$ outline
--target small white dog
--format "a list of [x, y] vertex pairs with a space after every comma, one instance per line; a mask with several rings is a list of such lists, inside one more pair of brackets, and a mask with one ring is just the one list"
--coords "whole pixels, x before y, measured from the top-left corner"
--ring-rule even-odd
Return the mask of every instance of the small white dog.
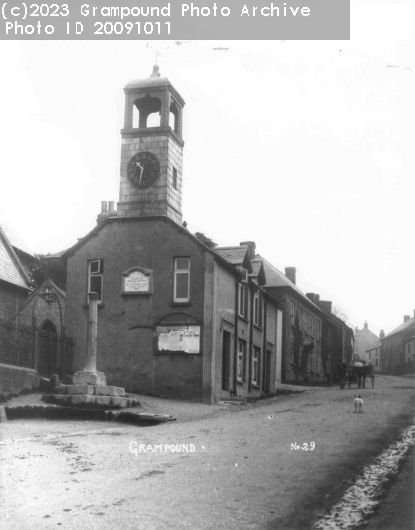
[[355, 414], [358, 410], [360, 412], [358, 413], [363, 413], [363, 400], [361, 397], [361, 395], [357, 394], [359, 395], [355, 395], [354, 403], [355, 405]]

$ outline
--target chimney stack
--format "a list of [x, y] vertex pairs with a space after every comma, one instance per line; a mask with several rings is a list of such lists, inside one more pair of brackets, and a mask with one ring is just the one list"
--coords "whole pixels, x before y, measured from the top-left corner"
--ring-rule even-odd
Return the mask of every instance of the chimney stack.
[[320, 301], [320, 296], [319, 294], [311, 293], [306, 293], [306, 296], [314, 303], [316, 303]]
[[241, 241], [240, 246], [247, 246], [248, 248], [248, 253], [251, 260], [255, 259], [256, 251], [256, 246], [255, 242], [251, 241], [245, 241], [247, 242], [242, 242]]
[[108, 212], [107, 201], [102, 201], [101, 204], [101, 212], [97, 217], [97, 225], [101, 224], [108, 216]]
[[381, 330], [380, 333], [380, 337], [381, 339], [384, 338], [385, 335], [384, 330]]
[[295, 286], [296, 282], [296, 268], [294, 267], [286, 267], [285, 270], [285, 275]]
[[332, 307], [332, 302], [330, 301], [320, 301], [320, 306], [326, 313], [330, 313], [331, 315]]
[[404, 315], [404, 322], [408, 321], [410, 319], [410, 315]]
[[364, 329], [368, 329], [368, 326], [367, 319], [364, 324]]

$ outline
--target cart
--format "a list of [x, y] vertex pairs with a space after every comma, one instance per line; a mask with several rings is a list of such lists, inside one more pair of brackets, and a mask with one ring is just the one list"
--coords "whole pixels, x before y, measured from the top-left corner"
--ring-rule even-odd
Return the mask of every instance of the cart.
[[359, 363], [358, 365], [354, 365], [349, 368], [348, 372], [347, 383], [350, 390], [351, 384], [355, 382], [357, 383], [359, 389], [361, 388], [365, 388], [366, 379], [368, 376], [371, 380], [372, 389], [374, 386], [374, 381], [375, 377], [374, 372], [374, 366], [371, 364], [365, 364], [363, 365]]

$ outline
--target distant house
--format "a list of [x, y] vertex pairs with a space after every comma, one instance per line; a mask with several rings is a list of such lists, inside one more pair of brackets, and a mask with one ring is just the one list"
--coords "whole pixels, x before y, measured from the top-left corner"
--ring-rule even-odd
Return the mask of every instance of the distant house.
[[369, 348], [378, 338], [376, 334], [369, 330], [367, 320], [364, 324], [363, 329], [359, 330], [357, 327], [354, 332], [354, 352], [355, 356], [359, 356], [359, 359], [369, 361], [367, 357], [366, 352]]
[[296, 285], [296, 269], [292, 267], [287, 267], [284, 274], [258, 254], [255, 258], [263, 261], [266, 280], [264, 288], [269, 295], [276, 300], [284, 313], [282, 339], [282, 360], [281, 364], [282, 380], [287, 382], [310, 381], [324, 381], [326, 367], [322, 357], [322, 325], [324, 317], [323, 311], [312, 302]]
[[403, 347], [405, 355], [405, 363], [412, 363], [413, 365], [415, 358], [415, 334], [413, 334], [405, 339], [403, 342]]
[[374, 372], [378, 373], [383, 371], [381, 360], [381, 340], [385, 335], [383, 330], [382, 330], [379, 337], [373, 342], [365, 352], [365, 359], [374, 366]]
[[407, 362], [408, 356], [408, 343], [413, 345], [412, 337], [415, 333], [415, 310], [412, 319], [409, 315], [405, 315], [403, 323], [381, 339], [381, 361], [384, 372], [397, 375], [407, 373], [413, 373], [414, 369], [413, 361]]
[[325, 316], [323, 340], [323, 345], [324, 357], [326, 360], [327, 370], [332, 377], [336, 375], [338, 363], [345, 363], [349, 364], [353, 362], [354, 342], [354, 336], [353, 331], [343, 320], [332, 313], [332, 302], [320, 300], [320, 295], [313, 293], [307, 293], [307, 297], [324, 312]]
[[0, 221], [0, 320], [6, 321], [10, 321], [22, 307], [25, 303], [31, 291], [31, 282], [29, 276], [29, 264], [36, 259], [31, 252], [10, 225], [2, 218]]

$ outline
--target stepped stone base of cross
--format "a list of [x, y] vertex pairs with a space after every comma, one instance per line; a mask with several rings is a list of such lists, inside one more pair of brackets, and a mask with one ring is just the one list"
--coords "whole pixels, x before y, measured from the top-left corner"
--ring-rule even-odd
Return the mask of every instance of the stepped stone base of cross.
[[54, 393], [51, 398], [55, 404], [67, 406], [84, 406], [94, 408], [117, 408], [134, 407], [139, 406], [139, 402], [135, 399], [130, 398], [125, 396], [125, 389], [121, 387], [107, 386], [107, 382], [105, 374], [96, 370], [97, 350], [97, 309], [98, 293], [89, 293], [88, 333], [87, 338], [87, 345], [86, 360], [84, 370], [78, 371], [73, 375], [73, 385], [58, 385], [55, 389]]

